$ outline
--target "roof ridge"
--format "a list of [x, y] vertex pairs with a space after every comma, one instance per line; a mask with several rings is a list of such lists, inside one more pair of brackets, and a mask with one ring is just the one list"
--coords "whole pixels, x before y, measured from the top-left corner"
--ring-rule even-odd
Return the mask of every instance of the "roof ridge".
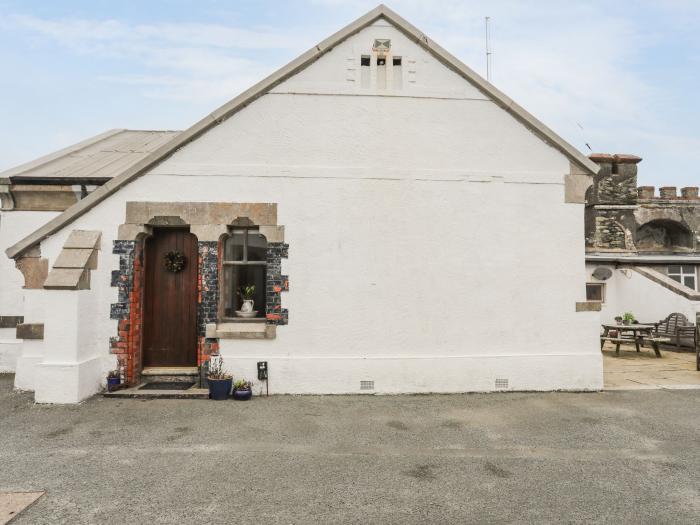
[[201, 119], [187, 129], [175, 136], [165, 144], [100, 187], [53, 219], [6, 250], [7, 257], [14, 258], [93, 208], [103, 200], [162, 161], [174, 152], [200, 136], [257, 99], [279, 84], [305, 68], [336, 46], [382, 17], [386, 19], [415, 42], [490, 97], [498, 105], [512, 115], [551, 146], [557, 149], [589, 173], [597, 173], [599, 167], [566, 141], [470, 68], [430, 39], [422, 32], [384, 4], [379, 5], [339, 30]]

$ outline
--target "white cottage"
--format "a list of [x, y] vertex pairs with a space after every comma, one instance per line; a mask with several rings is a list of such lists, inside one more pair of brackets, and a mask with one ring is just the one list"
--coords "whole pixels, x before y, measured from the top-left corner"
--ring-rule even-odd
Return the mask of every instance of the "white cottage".
[[[77, 402], [99, 391], [118, 358], [128, 382], [137, 384], [144, 375], [165, 372], [194, 373], [217, 349], [235, 377], [255, 378], [257, 362], [268, 362], [270, 393], [392, 393], [512, 390], [594, 390], [602, 388], [602, 363], [598, 343], [599, 305], [585, 302], [584, 239], [584, 193], [598, 167], [530, 114], [390, 9], [380, 5], [192, 126], [8, 249], [6, 254], [25, 269], [46, 260], [50, 271], [41, 286], [25, 290], [25, 324], [43, 325], [43, 339], [25, 341], [17, 364], [16, 387], [34, 390], [37, 402]], [[243, 312], [241, 292], [251, 285], [252, 313]]]

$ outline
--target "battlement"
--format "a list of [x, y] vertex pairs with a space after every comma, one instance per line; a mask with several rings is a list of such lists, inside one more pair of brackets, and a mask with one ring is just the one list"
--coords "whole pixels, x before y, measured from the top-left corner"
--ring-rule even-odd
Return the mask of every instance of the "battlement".
[[604, 251], [624, 251], [632, 253], [675, 254], [696, 253], [700, 251], [700, 194], [698, 186], [680, 187], [680, 195], [676, 186], [663, 186], [659, 188], [652, 186], [637, 186], [637, 166], [642, 159], [634, 155], [620, 154], [593, 154], [589, 158], [600, 166], [600, 172], [593, 177], [593, 183], [586, 193], [587, 206], [585, 219], [586, 245], [589, 252]]
[[628, 154], [616, 154], [594, 153], [588, 157], [600, 166], [600, 171], [594, 178], [592, 187], [589, 191], [587, 202], [591, 204], [635, 204], [639, 201], [677, 201], [681, 202], [694, 201], [700, 202], [699, 188], [694, 186], [680, 188], [680, 195], [675, 186], [663, 186], [658, 189], [658, 196], [654, 186], [637, 186], [637, 165], [642, 161], [641, 157]]
[[682, 187], [680, 190], [680, 195], [677, 194], [677, 187], [668, 186], [660, 187], [658, 195], [656, 195], [656, 188], [653, 186], [641, 186], [637, 188], [638, 200], [669, 200], [692, 201], [700, 201], [699, 188], [695, 186], [687, 187]]

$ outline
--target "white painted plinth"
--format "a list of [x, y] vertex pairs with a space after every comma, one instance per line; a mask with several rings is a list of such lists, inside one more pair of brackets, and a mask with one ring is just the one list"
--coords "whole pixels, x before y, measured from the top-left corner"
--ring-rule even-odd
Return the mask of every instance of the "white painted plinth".
[[[508, 379], [508, 387], [501, 390], [520, 391], [548, 391], [557, 390], [580, 391], [595, 391], [603, 389], [602, 357], [599, 352], [585, 355], [575, 354], [511, 356], [476, 356], [386, 357], [358, 358], [354, 357], [277, 357], [267, 359], [261, 356], [239, 357], [224, 354], [225, 363], [235, 379], [244, 378], [254, 380], [256, 394], [265, 384], [257, 381], [257, 362], [267, 360], [269, 368], [269, 391], [275, 394], [350, 394], [365, 393], [388, 394], [487, 392], [499, 390], [496, 386], [496, 379]], [[374, 381], [374, 389], [366, 392], [360, 389], [360, 381]]]

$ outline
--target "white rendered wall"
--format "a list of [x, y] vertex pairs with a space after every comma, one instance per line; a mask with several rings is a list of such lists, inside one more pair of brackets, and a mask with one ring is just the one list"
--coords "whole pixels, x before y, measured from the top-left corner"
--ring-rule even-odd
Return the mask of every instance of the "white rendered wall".
[[[632, 312], [640, 322], [654, 322], [664, 319], [671, 313], [677, 312], [682, 313], [690, 320], [694, 322], [696, 312], [700, 310], [700, 302], [692, 301], [671, 291], [663, 286], [632, 270], [626, 269], [616, 269], [614, 265], [592, 264], [586, 264], [589, 282], [604, 282], [606, 288], [604, 305], [602, 305], [601, 318], [604, 322], [614, 322], [615, 316], [621, 316], [626, 312]], [[594, 269], [601, 266], [608, 267], [613, 273], [612, 277], [605, 281], [600, 281], [590, 276]]]
[[[5, 256], [4, 250], [44, 224], [57, 215], [57, 212], [22, 211], [1, 211], [0, 216], [0, 316], [24, 316], [23, 286], [24, 282], [21, 272], [15, 268], [14, 261]], [[22, 341], [15, 338], [15, 328], [0, 328], [0, 373], [15, 371], [17, 359], [21, 351]]]
[[109, 320], [109, 304], [117, 301], [117, 290], [110, 287], [110, 273], [119, 263], [110, 250], [128, 201], [194, 201], [275, 202], [291, 250], [282, 271], [290, 276], [290, 291], [282, 294], [283, 307], [289, 308], [289, 325], [278, 327], [276, 340], [221, 340], [221, 353], [236, 376], [253, 377], [256, 360], [270, 361], [270, 392], [323, 393], [358, 392], [360, 380], [374, 380], [376, 393], [494, 390], [495, 378], [508, 379], [510, 390], [601, 389], [602, 365], [597, 339], [599, 316], [596, 312], [575, 313], [575, 302], [585, 300], [583, 205], [564, 203], [563, 177], [569, 172], [569, 159], [547, 145], [459, 77], [384, 26], [378, 24], [354, 36], [348, 45], [358, 57], [377, 38], [389, 34], [403, 57], [416, 57], [416, 82], [412, 93], [382, 93], [350, 87], [346, 75], [349, 52], [334, 50], [316, 64], [236, 114], [45, 241], [41, 252], [53, 261], [71, 229], [101, 230], [103, 235], [98, 267], [91, 275], [92, 308], [84, 313], [92, 355], [101, 357], [105, 370], [114, 359], [109, 354], [109, 337], [116, 334], [116, 321]]

